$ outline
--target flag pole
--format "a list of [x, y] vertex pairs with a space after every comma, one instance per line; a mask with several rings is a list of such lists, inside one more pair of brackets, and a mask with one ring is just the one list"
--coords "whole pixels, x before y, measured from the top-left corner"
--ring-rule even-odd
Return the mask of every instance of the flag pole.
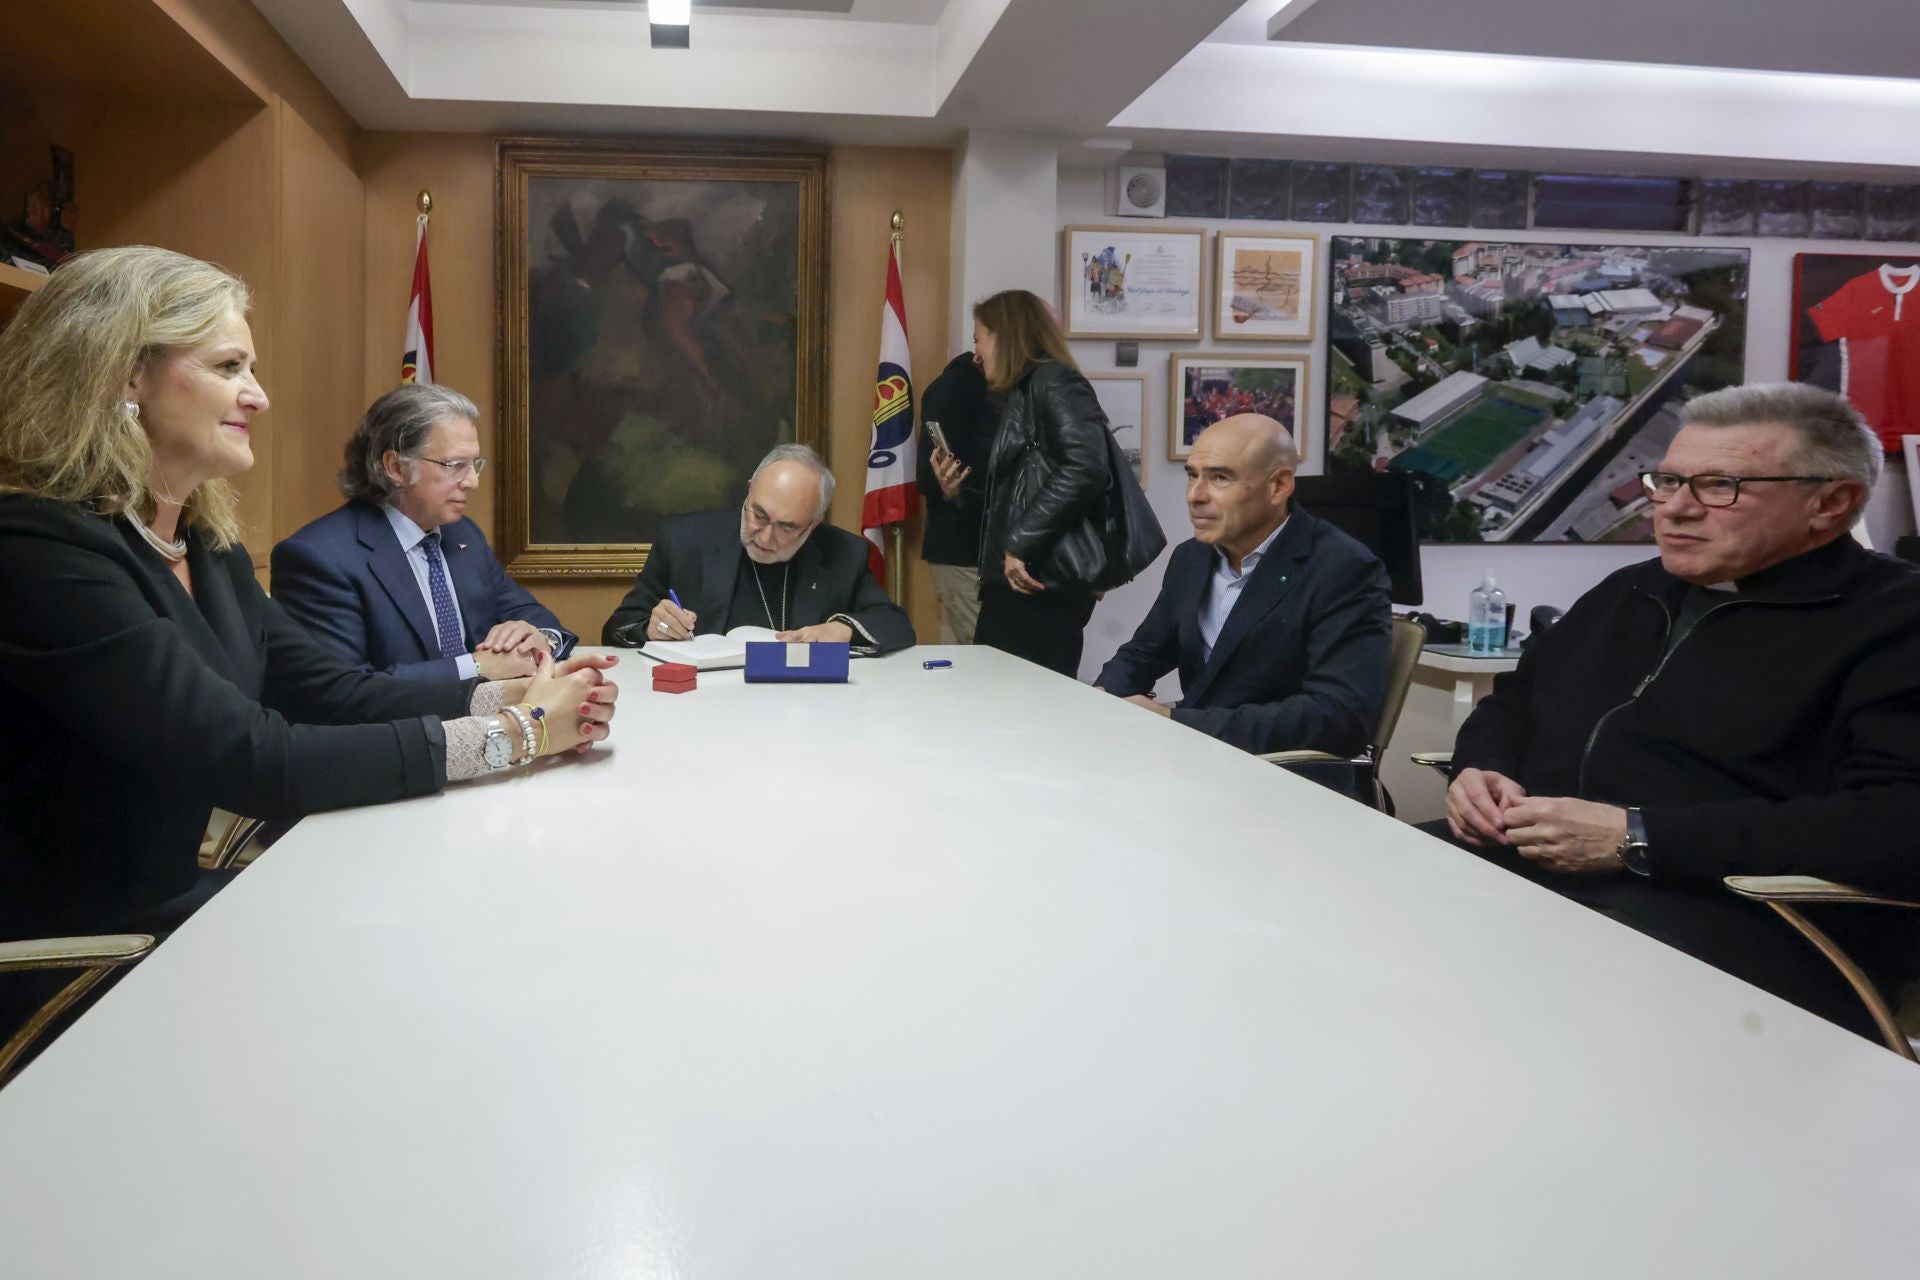
[[[896, 521], [887, 526], [889, 547], [888, 561], [889, 593], [896, 604], [905, 607], [904, 588], [905, 584], [902, 522]], [[892, 214], [890, 244], [896, 257], [901, 254], [904, 238], [904, 216], [901, 210], [896, 209]], [[902, 264], [901, 271], [904, 278], [904, 268]]]

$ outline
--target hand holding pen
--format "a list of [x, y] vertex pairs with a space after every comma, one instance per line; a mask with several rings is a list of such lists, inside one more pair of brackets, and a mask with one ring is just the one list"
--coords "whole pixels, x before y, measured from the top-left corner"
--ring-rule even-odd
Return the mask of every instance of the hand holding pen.
[[683, 607], [676, 592], [669, 588], [668, 598], [658, 602], [650, 613], [647, 634], [648, 640], [689, 640], [694, 634], [697, 623], [697, 614]]

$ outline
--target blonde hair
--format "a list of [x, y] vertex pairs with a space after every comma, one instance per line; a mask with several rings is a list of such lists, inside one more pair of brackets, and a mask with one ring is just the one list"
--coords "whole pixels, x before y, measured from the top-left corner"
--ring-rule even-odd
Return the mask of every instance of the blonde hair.
[[[230, 313], [244, 314], [251, 298], [245, 282], [216, 266], [163, 248], [132, 246], [82, 252], [60, 266], [0, 333], [0, 489], [85, 506], [102, 514], [151, 519], [156, 503], [149, 486], [152, 452], [148, 435], [126, 406], [128, 383], [138, 369], [176, 349], [204, 342]], [[201, 529], [214, 549], [227, 550], [240, 538], [237, 492], [225, 480], [201, 483], [184, 501], [182, 523]]]
[[993, 360], [985, 372], [991, 390], [1003, 394], [1034, 364], [1050, 359], [1077, 369], [1062, 332], [1048, 303], [1026, 290], [1007, 290], [986, 298], [973, 308], [973, 319], [994, 336]]

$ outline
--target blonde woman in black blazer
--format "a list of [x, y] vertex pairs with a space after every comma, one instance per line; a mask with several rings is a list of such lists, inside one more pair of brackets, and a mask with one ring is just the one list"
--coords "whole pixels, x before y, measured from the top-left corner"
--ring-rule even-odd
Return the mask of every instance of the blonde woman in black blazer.
[[[83, 253], [61, 266], [0, 334], [0, 686], [16, 730], [0, 736], [0, 940], [121, 930], [166, 931], [219, 886], [197, 867], [197, 849], [212, 807], [272, 820], [434, 792], [451, 780], [526, 761], [521, 720], [541, 708], [550, 751], [582, 748], [605, 737], [618, 689], [601, 674], [612, 658], [578, 659], [517, 682], [400, 682], [350, 669], [315, 644], [261, 591], [243, 546], [232, 479], [252, 466], [251, 435], [269, 400], [256, 379], [245, 284], [217, 267], [163, 249], [132, 247]], [[39, 1000], [32, 974], [0, 980], [0, 1040]]]

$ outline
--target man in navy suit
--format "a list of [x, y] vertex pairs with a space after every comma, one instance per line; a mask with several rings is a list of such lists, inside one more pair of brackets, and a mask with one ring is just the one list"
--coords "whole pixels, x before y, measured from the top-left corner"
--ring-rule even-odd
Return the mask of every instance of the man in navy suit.
[[407, 679], [508, 678], [532, 674], [536, 649], [563, 659], [578, 638], [505, 573], [477, 525], [464, 512], [487, 462], [479, 454], [476, 408], [468, 398], [444, 387], [408, 384], [384, 394], [372, 405], [347, 444], [339, 484], [349, 501], [280, 542], [272, 553], [272, 597], [323, 644], [355, 666]]
[[[1313, 749], [1354, 756], [1367, 746], [1386, 693], [1391, 634], [1388, 578], [1378, 559], [1359, 542], [1290, 503], [1299, 454], [1288, 431], [1272, 418], [1249, 414], [1222, 419], [1198, 436], [1186, 465], [1186, 500], [1196, 536], [1172, 552], [1157, 600], [1131, 640], [1104, 667], [1095, 683], [1111, 693], [1252, 752]], [[1183, 697], [1172, 705], [1156, 702], [1151, 691], [1161, 677], [1178, 668]]]

